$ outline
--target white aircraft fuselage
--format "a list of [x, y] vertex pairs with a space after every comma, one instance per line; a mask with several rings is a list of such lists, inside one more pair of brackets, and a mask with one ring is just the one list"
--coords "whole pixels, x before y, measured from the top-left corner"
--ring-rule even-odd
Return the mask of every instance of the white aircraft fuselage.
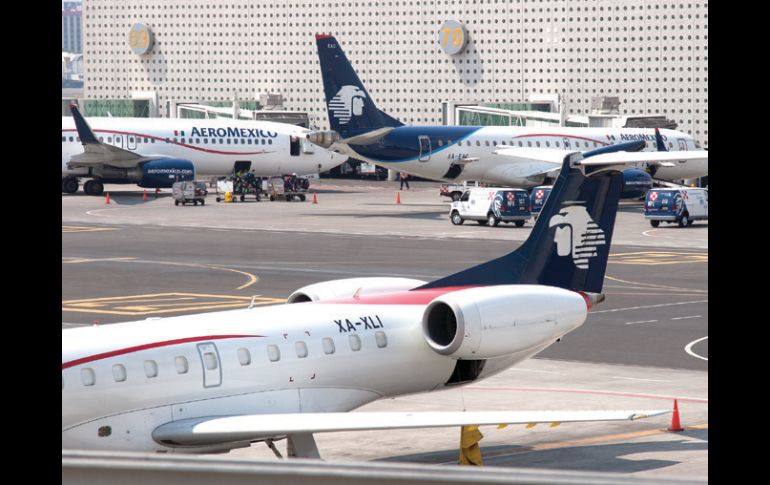
[[[197, 178], [227, 176], [232, 173], [236, 162], [250, 162], [249, 170], [258, 176], [275, 176], [294, 173], [302, 175], [324, 172], [344, 162], [347, 157], [324, 149], [306, 141], [305, 137], [309, 130], [299, 126], [263, 121], [215, 119], [122, 118], [114, 117], [90, 117], [88, 122], [94, 133], [103, 143], [121, 148], [146, 157], [158, 157], [189, 160], [193, 162]], [[62, 178], [69, 176], [88, 176], [88, 169], [83, 167], [71, 169], [66, 166], [72, 157], [82, 153], [83, 149], [72, 117], [62, 117]], [[298, 145], [291, 149], [292, 137]]]

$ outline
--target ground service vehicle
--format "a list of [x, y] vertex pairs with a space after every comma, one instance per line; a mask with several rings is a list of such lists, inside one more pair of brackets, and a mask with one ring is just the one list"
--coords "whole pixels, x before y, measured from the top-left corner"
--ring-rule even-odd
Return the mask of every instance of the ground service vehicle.
[[539, 186], [532, 189], [530, 196], [530, 205], [529, 209], [533, 216], [535, 220], [536, 220], [544, 205], [552, 189], [552, 186]]
[[501, 188], [487, 187], [489, 188], [472, 188], [467, 190], [458, 201], [452, 203], [450, 207], [450, 219], [454, 225], [461, 225], [466, 219], [475, 220], [481, 225], [497, 226], [501, 222], [514, 222], [520, 228], [531, 215], [529, 208], [529, 195], [526, 190], [521, 189]]
[[653, 188], [647, 194], [645, 202], [645, 216], [653, 227], [658, 227], [661, 221], [669, 223], [677, 223], [681, 228], [690, 225], [696, 220], [708, 219], [708, 189], [684, 187], [680, 188]]
[[180, 182], [175, 182], [172, 186], [172, 195], [175, 205], [190, 203], [191, 201], [195, 205], [202, 204], [200, 205], [205, 205], [206, 196], [208, 192], [204, 181], [182, 181]]
[[480, 183], [476, 182], [471, 183], [467, 181], [460, 184], [444, 184], [440, 186], [440, 190], [439, 195], [449, 197], [454, 201], [458, 201], [463, 194], [468, 189], [473, 186], [478, 187]]

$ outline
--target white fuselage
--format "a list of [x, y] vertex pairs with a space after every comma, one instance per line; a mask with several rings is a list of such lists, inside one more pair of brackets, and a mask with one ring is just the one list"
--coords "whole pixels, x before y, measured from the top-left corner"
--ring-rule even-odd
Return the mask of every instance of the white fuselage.
[[[436, 180], [455, 182], [467, 180], [517, 187], [533, 187], [543, 182], [542, 178], [527, 179], [527, 174], [546, 169], [551, 166], [542, 162], [521, 162], [493, 152], [503, 146], [560, 149], [574, 151], [586, 151], [609, 145], [644, 139], [647, 145], [643, 151], [656, 151], [654, 129], [636, 128], [575, 128], [553, 127], [482, 127], [472, 131], [460, 140], [438, 134], [442, 132], [434, 127], [409, 126], [396, 128], [405, 132], [401, 140], [408, 140], [411, 147], [421, 147], [413, 156], [395, 159], [379, 156], [376, 147], [353, 147], [348, 154], [357, 158], [393, 169]], [[674, 162], [674, 167], [658, 167], [654, 177], [665, 180], [678, 180], [702, 177], [708, 175], [708, 160], [691, 160]], [[669, 151], [696, 150], [701, 149], [690, 135], [675, 130], [659, 129]], [[464, 164], [462, 174], [455, 178], [444, 177], [452, 165], [468, 159], [478, 159]], [[644, 169], [648, 168], [641, 163], [637, 167]]]
[[[151, 431], [165, 423], [186, 418], [246, 414], [341, 412], [351, 410], [380, 398], [440, 389], [450, 378], [458, 360], [437, 353], [427, 345], [421, 325], [425, 304], [359, 304], [315, 302], [283, 305], [66, 330], [62, 330], [62, 447], [87, 448], [180, 451], [154, 442]], [[585, 307], [568, 323], [520, 326], [516, 346], [501, 357], [488, 359], [479, 378], [490, 376], [540, 351], [585, 321]], [[516, 312], [526, 318], [526, 308]]]
[[[95, 135], [104, 143], [116, 146], [143, 156], [157, 156], [188, 160], [194, 163], [197, 178], [228, 175], [232, 173], [236, 162], [250, 162], [250, 170], [258, 176], [275, 176], [294, 173], [304, 175], [327, 171], [345, 161], [346, 157], [324, 149], [306, 141], [305, 136], [310, 131], [300, 126], [262, 121], [215, 119], [118, 118], [116, 118], [91, 117], [87, 120]], [[62, 117], [62, 176], [88, 176], [88, 169], [78, 168], [70, 170], [67, 165], [70, 158], [84, 152], [72, 117]], [[291, 136], [300, 144], [291, 150]]]

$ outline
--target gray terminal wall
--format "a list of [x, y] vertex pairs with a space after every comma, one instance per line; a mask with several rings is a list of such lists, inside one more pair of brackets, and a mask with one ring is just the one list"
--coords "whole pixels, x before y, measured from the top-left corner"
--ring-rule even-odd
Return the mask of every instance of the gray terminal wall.
[[[328, 128], [314, 37], [315, 33], [334, 33], [379, 107], [407, 124], [441, 124], [441, 101], [511, 102], [525, 100], [533, 93], [560, 94], [567, 98], [569, 114], [588, 113], [593, 96], [619, 96], [621, 114], [663, 114], [708, 146], [708, 3], [701, 1], [631, 0], [360, 0], [83, 0], [85, 79], [86, 99], [130, 99], [133, 92], [157, 92], [161, 116], [166, 116], [167, 102], [229, 101], [236, 94], [240, 100], [257, 100], [259, 93], [282, 93], [284, 109], [309, 112], [314, 127]], [[438, 44], [440, 24], [449, 19], [460, 20], [468, 30], [468, 45], [460, 55], [448, 56]], [[156, 35], [151, 53], [138, 57], [129, 47], [129, 31], [135, 22], [146, 23]]]

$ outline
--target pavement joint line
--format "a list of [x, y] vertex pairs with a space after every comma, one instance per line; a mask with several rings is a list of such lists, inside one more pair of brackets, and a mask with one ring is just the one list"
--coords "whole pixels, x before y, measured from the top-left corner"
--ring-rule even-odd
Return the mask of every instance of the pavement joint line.
[[703, 317], [700, 315], [693, 315], [693, 316], [675, 317], [670, 319], [673, 320], [680, 320], [687, 319], [698, 318]]
[[563, 393], [586, 394], [591, 394], [624, 397], [665, 400], [671, 401], [676, 400], [683, 402], [702, 404], [708, 404], [708, 399], [693, 397], [669, 396], [650, 394], [630, 393], [626, 392], [578, 389], [550, 388], [509, 387], [504, 388], [499, 387], [470, 386], [465, 388], [467, 390], [492, 391], [538, 392]]
[[592, 313], [596, 314], [603, 313], [617, 312], [622, 311], [655, 308], [683, 305], [703, 303], [708, 303], [708, 300], [695, 300], [697, 301], [677, 302], [660, 304], [631, 307], [603, 310], [596, 311], [592, 311], [588, 314]]
[[[657, 429], [594, 437], [563, 441], [542, 443], [524, 447], [521, 449], [509, 451], [483, 453], [483, 448], [482, 451], [483, 457], [487, 459], [494, 458], [498, 458], [534, 452], [570, 447], [581, 446], [638, 438], [670, 433], [666, 428], [659, 428]], [[697, 425], [684, 427], [684, 431], [695, 429], [699, 430], [704, 429], [708, 429], [708, 423], [705, 423]], [[456, 460], [451, 462], [440, 463], [440, 465], [448, 465], [455, 464]]]
[[659, 321], [660, 320], [649, 320], [645, 321], [639, 321], [629, 322], [625, 322], [625, 325], [637, 324], [642, 323], [655, 323]]

